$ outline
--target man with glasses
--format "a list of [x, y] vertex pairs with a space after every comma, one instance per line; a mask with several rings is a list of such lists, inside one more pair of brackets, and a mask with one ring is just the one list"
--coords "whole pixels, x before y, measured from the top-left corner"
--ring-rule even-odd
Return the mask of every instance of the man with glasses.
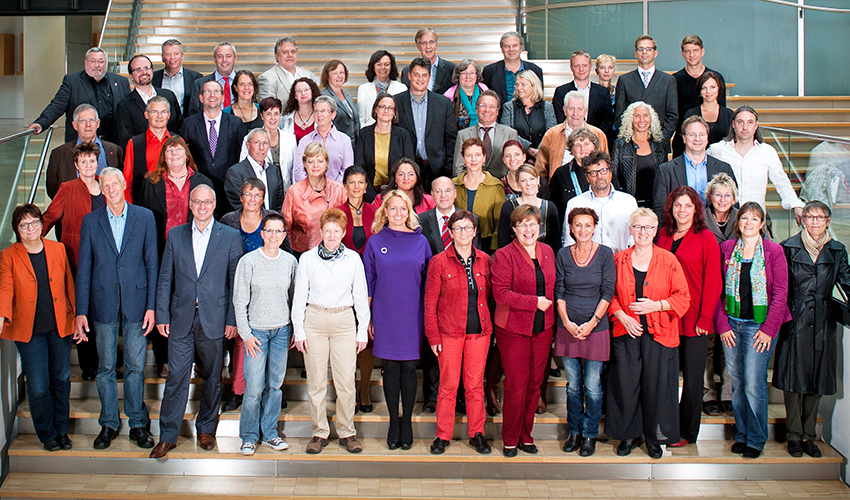
[[[477, 124], [459, 131], [455, 144], [454, 159], [454, 176], [460, 175], [464, 167], [464, 163], [461, 151], [461, 146], [465, 140], [474, 137], [481, 139], [485, 146], [485, 161], [484, 170], [500, 180], [507, 174], [508, 170], [503, 160], [503, 147], [506, 142], [518, 139], [516, 130], [508, 126], [496, 123], [501, 107], [501, 102], [497, 93], [491, 90], [480, 92], [476, 107], [479, 120]], [[488, 143], [490, 147], [488, 152]]]
[[[247, 158], [229, 168], [227, 172], [224, 186], [229, 202], [234, 210], [242, 208], [242, 190], [243, 181], [250, 177], [256, 177], [263, 182], [265, 191], [262, 203], [264, 209], [280, 212], [284, 198], [284, 184], [281, 174], [280, 168], [269, 161], [267, 156], [270, 145], [269, 133], [265, 129], [255, 128], [247, 134]], [[345, 143], [350, 145], [350, 141], [346, 139]]]
[[[213, 219], [217, 194], [206, 185], [198, 185], [191, 191], [189, 204], [193, 217], [192, 222], [175, 227], [170, 232], [163, 255], [156, 296], [156, 325], [161, 335], [168, 337], [169, 373], [166, 383], [160, 413], [160, 439], [150, 454], [150, 458], [162, 458], [175, 447], [182, 426], [188, 399], [193, 362], [197, 353], [202, 373], [201, 400], [196, 420], [197, 444], [208, 452], [216, 447], [215, 435], [221, 398], [221, 378], [223, 358], [224, 338], [232, 339], [238, 334], [231, 294], [237, 264], [243, 253], [240, 232]], [[209, 81], [205, 87], [217, 84]]]
[[258, 76], [258, 99], [262, 100], [266, 97], [277, 97], [285, 106], [288, 100], [291, 88], [295, 80], [304, 77], [312, 79], [319, 84], [317, 77], [311, 71], [297, 65], [297, 58], [298, 48], [295, 38], [289, 36], [278, 39], [274, 47], [274, 53], [277, 64]]
[[687, 185], [694, 189], [703, 199], [703, 204], [706, 204], [705, 191], [708, 184], [714, 176], [721, 172], [729, 175], [732, 179], [737, 180], [730, 165], [726, 162], [707, 155], [709, 125], [701, 116], [692, 116], [685, 120], [681, 128], [681, 134], [684, 140], [685, 148], [684, 154], [659, 166], [654, 182], [653, 195], [653, 211], [658, 215], [659, 220], [663, 220], [663, 212], [668, 195], [677, 187]]
[[[145, 133], [149, 126], [148, 114], [146, 107], [148, 103], [153, 97], [160, 96], [166, 99], [170, 109], [179, 110], [179, 103], [174, 93], [169, 90], [156, 87], [152, 85], [152, 63], [146, 55], [135, 55], [128, 64], [131, 79], [135, 88], [117, 104], [115, 116], [115, 135], [118, 139], [118, 143], [127, 149], [129, 140], [137, 135]], [[178, 133], [182, 124], [182, 115], [178, 112], [173, 113], [169, 113], [166, 122], [166, 127], [172, 133]]]
[[146, 130], [132, 137], [127, 143], [125, 159], [123, 170], [126, 185], [125, 196], [127, 201], [133, 203], [139, 203], [142, 197], [144, 175], [155, 169], [164, 142], [171, 137], [172, 133], [167, 127], [171, 113], [171, 105], [164, 96], [158, 95], [151, 98], [144, 107], [144, 115], [147, 125]]
[[[638, 206], [634, 197], [626, 193], [614, 189], [612, 182], [613, 175], [610, 156], [605, 152], [596, 150], [583, 159], [581, 165], [590, 186], [589, 190], [569, 200], [566, 210], [567, 215], [573, 208], [584, 207], [593, 209], [599, 218], [592, 239], [596, 243], [607, 246], [616, 253], [625, 249], [632, 245], [632, 238], [629, 232], [629, 216]], [[572, 245], [574, 241], [570, 234], [568, 216], [564, 218], [563, 246]]]
[[95, 107], [101, 121], [96, 135], [108, 141], [116, 142], [114, 134], [114, 117], [117, 105], [130, 91], [129, 81], [124, 77], [117, 74], [107, 72], [107, 55], [100, 47], [92, 47], [86, 52], [83, 71], [66, 75], [57, 93], [41, 114], [29, 127], [39, 133], [54, 123], [64, 113], [66, 117], [65, 130], [65, 142], [71, 142], [77, 138], [77, 132], [73, 125], [73, 112], [80, 104], [87, 103]]
[[619, 130], [621, 117], [630, 104], [639, 101], [649, 104], [658, 114], [662, 124], [663, 139], [666, 152], [670, 153], [670, 141], [678, 120], [678, 98], [676, 80], [670, 75], [656, 69], [655, 62], [658, 53], [655, 41], [649, 35], [642, 35], [635, 40], [635, 56], [638, 62], [638, 68], [619, 77], [617, 84], [616, 100], [615, 105], [616, 126]]
[[[438, 36], [433, 28], [428, 27], [418, 30], [415, 36], [415, 44], [420, 53], [422, 58], [426, 58], [430, 63], [430, 75], [427, 90], [443, 95], [452, 85], [452, 77], [456, 64], [447, 60], [440, 58], [437, 54], [437, 50]], [[401, 82], [410, 88], [411, 84], [409, 75], [411, 68], [407, 67], [402, 68]]]

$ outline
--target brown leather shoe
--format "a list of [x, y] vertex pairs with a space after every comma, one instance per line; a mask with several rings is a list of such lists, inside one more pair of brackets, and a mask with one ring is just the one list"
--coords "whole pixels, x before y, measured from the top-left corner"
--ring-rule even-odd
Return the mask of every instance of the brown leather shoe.
[[197, 435], [197, 441], [201, 448], [205, 450], [209, 451], [213, 450], [216, 446], [216, 440], [214, 434], [202, 433]]
[[165, 457], [170, 450], [176, 449], [176, 444], [167, 443], [163, 441], [159, 441], [149, 454], [150, 458], [157, 459]]
[[346, 438], [342, 438], [339, 440], [339, 444], [345, 447], [347, 452], [352, 453], [358, 453], [362, 451], [362, 447], [355, 435]]
[[541, 414], [546, 413], [547, 409], [547, 404], [541, 397], [538, 402], [537, 407], [535, 411], [536, 414]]
[[486, 411], [489, 416], [494, 416], [501, 413], [501, 409], [498, 397], [498, 392], [495, 386], [489, 386], [485, 388], [486, 396]]
[[168, 363], [164, 363], [158, 366], [158, 373], [159, 377], [165, 379], [168, 377], [169, 372]]

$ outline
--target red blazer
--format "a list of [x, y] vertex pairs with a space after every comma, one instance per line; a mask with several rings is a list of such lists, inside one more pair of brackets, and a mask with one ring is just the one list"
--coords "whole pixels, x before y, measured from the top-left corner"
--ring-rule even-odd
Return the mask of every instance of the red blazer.
[[[653, 245], [653, 252], [643, 290], [644, 296], [654, 301], [666, 300], [673, 309], [668, 311], [658, 311], [646, 315], [649, 331], [657, 342], [667, 347], [678, 347], [681, 323], [680, 319], [688, 310], [691, 298], [686, 278], [681, 265], [672, 253]], [[625, 327], [614, 315], [617, 311], [622, 311], [639, 321], [639, 316], [631, 311], [628, 306], [637, 301], [632, 258], [634, 246], [615, 254], [614, 259], [617, 276], [615, 291], [609, 310], [613, 327], [612, 335], [616, 337], [628, 334]]]
[[[534, 317], [537, 308], [536, 275], [534, 265], [528, 253], [517, 240], [495, 252], [492, 267], [492, 288], [496, 306], [493, 323], [500, 328], [519, 335], [532, 336]], [[556, 279], [555, 253], [547, 244], [537, 242], [536, 253], [537, 259], [545, 277], [545, 297], [554, 302], [554, 286]], [[555, 324], [554, 305], [545, 311], [544, 329], [551, 329]]]
[[[18, 242], [0, 252], [0, 317], [6, 318], [1, 338], [14, 341], [27, 342], [31, 341], [35, 312], [38, 286], [30, 259], [24, 246]], [[51, 293], [54, 300], [54, 312], [58, 332], [61, 338], [73, 334], [74, 318], [74, 301], [75, 295], [73, 278], [69, 268], [67, 256], [61, 243], [43, 239]]]
[[[353, 241], [353, 223], [352, 210], [347, 202], [337, 207], [347, 214], [347, 219], [346, 232], [342, 242], [345, 246], [357, 252], [362, 256], [366, 247], [365, 243], [361, 249], [355, 249]], [[367, 240], [372, 236], [371, 227], [373, 222], [378, 208], [364, 201], [361, 210], [362, 221]]]
[[[466, 272], [452, 245], [449, 248], [430, 259], [425, 289], [424, 303], [425, 319], [425, 332], [430, 346], [442, 344], [442, 336], [462, 338], [466, 335], [466, 324], [468, 309], [469, 291]], [[490, 304], [492, 295], [491, 284], [491, 259], [486, 253], [478, 249], [473, 248], [475, 259], [473, 263], [473, 271], [478, 289], [478, 313], [481, 320], [482, 334], [486, 336], [492, 334], [492, 324], [490, 314]]]
[[[720, 269], [721, 265], [720, 248], [712, 232], [708, 230], [703, 230], [698, 233], [689, 230], [683, 238], [675, 255], [685, 274], [691, 298], [690, 307], [681, 319], [682, 327], [681, 334], [687, 337], [696, 337], [696, 325], [709, 332], [714, 332], [714, 314], [717, 302], [722, 291], [723, 283]], [[657, 243], [659, 247], [670, 250], [674, 240], [665, 230], [659, 235]]]
[[92, 211], [90, 192], [84, 182], [78, 178], [74, 180], [62, 183], [43, 216], [44, 220], [43, 236], [47, 234], [55, 225], [61, 221], [61, 242], [64, 244], [71, 267], [72, 273], [76, 275], [80, 237], [80, 231], [83, 217]]

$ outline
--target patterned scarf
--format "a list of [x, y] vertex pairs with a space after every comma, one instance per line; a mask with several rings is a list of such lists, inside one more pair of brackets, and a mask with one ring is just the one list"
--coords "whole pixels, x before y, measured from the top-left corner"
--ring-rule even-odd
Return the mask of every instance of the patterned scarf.
[[824, 233], [820, 239], [816, 241], [805, 228], [801, 232], [801, 236], [804, 246], [811, 258], [813, 263], [816, 263], [819, 255], [824, 245], [830, 241], [831, 237], [828, 231]]
[[[762, 239], [759, 238], [756, 245], [750, 273], [751, 283], [751, 292], [753, 304], [753, 316], [756, 323], [760, 324], [765, 321], [768, 308], [765, 260]], [[725, 291], [727, 313], [731, 316], [739, 318], [741, 314], [740, 279], [743, 257], [743, 241], [739, 239], [727, 264]]]
[[318, 255], [324, 260], [335, 260], [342, 256], [346, 247], [341, 243], [337, 249], [330, 253], [325, 247], [323, 242], [320, 242], [318, 246]]
[[390, 84], [390, 81], [382, 82], [376, 79], [373, 82], [375, 86], [378, 93], [385, 92], [387, 92]]
[[474, 126], [478, 123], [478, 119], [476, 107], [473, 103], [477, 103], [480, 91], [479, 84], [475, 83], [473, 95], [471, 100], [459, 84], [456, 91], [460, 99], [461, 103], [467, 111], [469, 119], [468, 127]]

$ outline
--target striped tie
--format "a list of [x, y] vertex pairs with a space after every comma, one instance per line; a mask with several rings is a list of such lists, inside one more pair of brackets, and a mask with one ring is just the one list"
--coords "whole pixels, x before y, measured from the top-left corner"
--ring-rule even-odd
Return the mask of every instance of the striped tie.
[[217, 132], [215, 126], [215, 120], [209, 120], [210, 125], [209, 132], [209, 140], [211, 156], [214, 158], [216, 153], [218, 137]]
[[448, 222], [449, 216], [442, 216], [443, 222], [441, 233], [442, 241], [444, 249], [448, 248], [452, 242], [452, 238], [448, 226]]

